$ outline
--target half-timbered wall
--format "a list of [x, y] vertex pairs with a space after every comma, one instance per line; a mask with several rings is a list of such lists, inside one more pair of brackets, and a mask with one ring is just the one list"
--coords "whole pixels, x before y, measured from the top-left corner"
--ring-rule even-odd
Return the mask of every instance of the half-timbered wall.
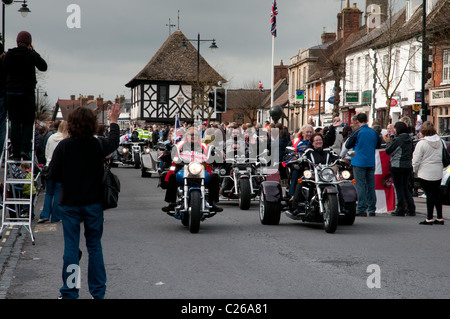
[[[151, 122], [168, 122], [174, 120], [176, 113], [178, 113], [182, 121], [192, 119], [192, 89], [190, 85], [174, 84], [161, 82], [150, 84], [139, 84], [132, 88], [132, 106], [130, 111], [132, 120], [143, 120]], [[204, 119], [208, 118], [207, 112], [198, 114]], [[216, 118], [214, 112], [212, 119]]]

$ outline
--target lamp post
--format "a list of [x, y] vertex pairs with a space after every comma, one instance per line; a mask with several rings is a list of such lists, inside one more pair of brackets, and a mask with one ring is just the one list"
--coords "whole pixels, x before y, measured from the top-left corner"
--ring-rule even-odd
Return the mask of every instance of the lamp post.
[[23, 17], [26, 17], [29, 12], [31, 12], [28, 8], [27, 4], [27, 0], [22, 0], [18, 1], [14, 0], [2, 0], [2, 31], [1, 36], [3, 45], [6, 50], [5, 43], [5, 6], [8, 5], [12, 4], [14, 2], [18, 3], [22, 3], [22, 7], [17, 11], [20, 12]]
[[39, 112], [39, 102], [40, 94], [43, 94], [43, 97], [48, 97], [48, 95], [46, 91], [42, 92], [41, 92], [39, 87], [37, 88], [36, 89], [36, 107]]
[[[200, 82], [199, 78], [200, 74], [200, 46], [201, 42], [209, 41], [213, 41], [212, 42], [209, 48], [210, 48], [213, 53], [214, 53], [217, 48], [218, 48], [216, 44], [215, 39], [209, 40], [204, 40], [200, 39], [200, 33], [198, 33], [198, 35], [197, 39], [183, 39], [182, 43], [181, 44], [182, 48], [187, 46], [186, 40], [189, 41], [197, 41], [197, 89], [199, 93], [200, 89]], [[197, 100], [200, 104], [199, 98], [198, 96]]]
[[[200, 43], [206, 41], [212, 41], [212, 43], [210, 47], [209, 47], [213, 53], [214, 53], [217, 48], [218, 48], [216, 44], [215, 39], [209, 40], [202, 40], [200, 39], [200, 35], [199, 33], [197, 39], [187, 39], [188, 41], [197, 41], [197, 84], [199, 83], [200, 65]], [[186, 39], [184, 39], [183, 40], [181, 46], [185, 47], [187, 46]]]

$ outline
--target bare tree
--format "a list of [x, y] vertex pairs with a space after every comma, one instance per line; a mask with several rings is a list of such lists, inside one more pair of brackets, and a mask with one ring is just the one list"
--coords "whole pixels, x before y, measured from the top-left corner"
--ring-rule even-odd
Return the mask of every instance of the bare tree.
[[202, 72], [197, 79], [192, 79], [185, 82], [192, 87], [191, 102], [191, 119], [196, 120], [195, 115], [197, 114], [204, 120], [210, 121], [215, 111], [214, 106], [209, 104], [209, 94], [214, 92], [214, 88], [218, 86], [217, 75], [213, 69], [208, 70], [210, 71], [200, 71]]
[[40, 97], [36, 105], [36, 120], [43, 121], [47, 121], [51, 119], [52, 111], [52, 107], [48, 97], [44, 96], [45, 97]]
[[237, 98], [238, 100], [234, 103], [235, 108], [234, 109], [239, 111], [244, 114], [244, 116], [248, 118], [250, 123], [256, 122], [258, 118], [258, 112], [262, 107], [262, 105], [267, 94], [266, 94], [258, 89], [258, 83], [255, 79], [251, 81], [248, 81], [244, 84], [242, 89], [238, 90]]
[[332, 113], [332, 117], [338, 117], [340, 114], [340, 94], [342, 90], [341, 85], [341, 81], [344, 77], [345, 71], [345, 50], [346, 46], [342, 39], [332, 44], [321, 50], [321, 60], [319, 66], [321, 72], [326, 72], [325, 76], [330, 76], [334, 81], [334, 97]]
[[388, 11], [388, 16], [384, 24], [380, 26], [379, 30], [373, 31], [378, 33], [379, 37], [374, 41], [370, 47], [373, 51], [373, 55], [368, 60], [374, 73], [378, 85], [383, 92], [386, 99], [386, 115], [384, 119], [383, 128], [388, 126], [390, 119], [391, 102], [404, 78], [412, 59], [415, 59], [416, 55], [421, 49], [417, 42], [416, 38], [417, 32], [411, 23], [405, 23], [405, 14], [404, 10], [394, 14], [393, 9], [394, 7], [391, 1]]

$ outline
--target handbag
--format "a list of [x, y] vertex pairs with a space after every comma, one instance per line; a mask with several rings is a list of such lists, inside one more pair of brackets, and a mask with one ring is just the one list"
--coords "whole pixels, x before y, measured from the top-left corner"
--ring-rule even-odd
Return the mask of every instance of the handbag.
[[[104, 159], [104, 168], [103, 183], [102, 181], [103, 187], [103, 195], [102, 202], [103, 210], [114, 208], [118, 207], [118, 203], [120, 188], [120, 181], [118, 177], [110, 170], [109, 160]], [[102, 143], [99, 139], [100, 147], [103, 149]]]
[[445, 144], [443, 144], [442, 151], [442, 161], [444, 168], [450, 165], [450, 155], [445, 146]]
[[103, 179], [103, 198], [102, 205], [104, 210], [112, 208], [116, 208], [118, 206], [118, 202], [120, 189], [120, 182], [119, 178], [115, 174], [111, 172], [110, 168], [109, 163], [105, 164], [105, 169]]

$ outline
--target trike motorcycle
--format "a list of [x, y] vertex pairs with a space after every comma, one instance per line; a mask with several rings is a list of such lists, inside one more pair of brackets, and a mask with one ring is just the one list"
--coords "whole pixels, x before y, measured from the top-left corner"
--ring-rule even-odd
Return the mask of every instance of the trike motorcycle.
[[[355, 181], [351, 179], [352, 174], [346, 161], [338, 159], [332, 163], [326, 164], [316, 164], [304, 156], [299, 156], [298, 158], [290, 160], [287, 165], [290, 171], [295, 170], [302, 172], [299, 179], [292, 182], [297, 183], [296, 187], [300, 187], [302, 200], [294, 205], [287, 194], [283, 194], [282, 188], [280, 183], [271, 181], [262, 183], [261, 187], [260, 206], [260, 220], [262, 224], [267, 224], [274, 225], [279, 224], [280, 220], [281, 211], [284, 211], [286, 216], [294, 220], [301, 220], [305, 222], [322, 223], [326, 232], [331, 233], [335, 232], [339, 224], [352, 225], [355, 219], [357, 194], [354, 185]], [[349, 155], [355, 155], [349, 152]]]

